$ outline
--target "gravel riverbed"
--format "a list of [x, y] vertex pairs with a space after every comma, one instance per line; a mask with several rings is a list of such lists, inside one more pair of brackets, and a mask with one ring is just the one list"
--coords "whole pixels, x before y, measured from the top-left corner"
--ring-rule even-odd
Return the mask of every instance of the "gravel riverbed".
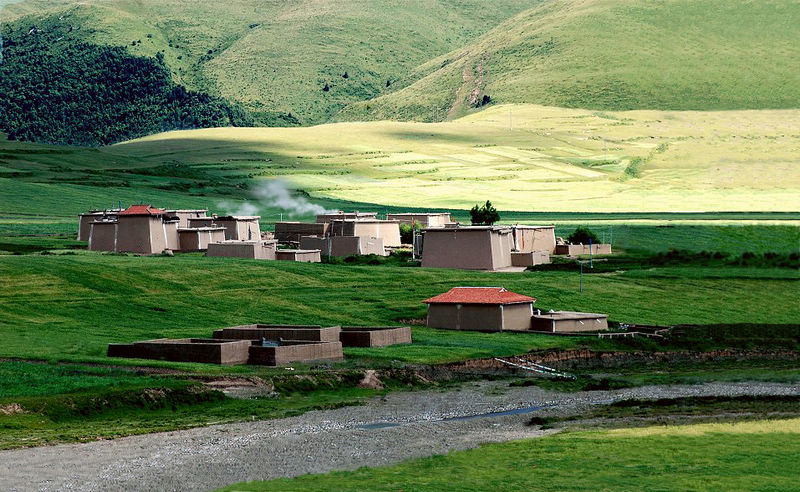
[[392, 464], [403, 460], [474, 447], [485, 443], [540, 436], [553, 433], [524, 425], [531, 416], [573, 415], [591, 406], [628, 398], [664, 398], [694, 396], [775, 395], [800, 394], [800, 385], [769, 383], [711, 383], [699, 385], [650, 386], [609, 391], [561, 393], [534, 387], [509, 387], [507, 382], [481, 382], [446, 391], [435, 390], [392, 393], [384, 398], [376, 398], [361, 406], [311, 412], [293, 418], [217, 425], [181, 431], [135, 436], [111, 440], [4, 451], [0, 452], [0, 489], [5, 490], [74, 490], [177, 491], [210, 490], [237, 482]]

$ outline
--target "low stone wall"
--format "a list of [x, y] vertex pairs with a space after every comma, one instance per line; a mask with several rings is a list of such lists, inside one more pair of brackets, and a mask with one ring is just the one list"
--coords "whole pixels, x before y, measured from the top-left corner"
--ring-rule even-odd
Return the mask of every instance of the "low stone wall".
[[552, 313], [542, 313], [538, 315], [534, 314], [531, 318], [531, 331], [553, 333], [569, 333], [590, 332], [608, 330], [607, 315], [603, 314], [559, 311]]
[[249, 348], [252, 342], [248, 340], [197, 339], [156, 339], [125, 344], [109, 344], [107, 353], [108, 357], [118, 357], [163, 360], [179, 362], [194, 362], [224, 364], [243, 364], [248, 361], [249, 353]]
[[326, 342], [292, 341], [285, 340], [276, 346], [261, 346], [255, 343], [249, 347], [249, 364], [276, 366], [299, 362], [310, 362], [327, 360], [337, 361], [343, 359], [342, 342]]
[[277, 250], [275, 253], [275, 259], [278, 260], [288, 261], [307, 262], [317, 263], [321, 262], [321, 250]]
[[339, 336], [343, 346], [348, 347], [379, 347], [412, 342], [411, 333], [411, 328], [406, 326], [398, 327], [370, 327], [346, 326], [342, 328]]
[[561, 255], [576, 256], [593, 254], [594, 255], [608, 255], [612, 254], [611, 245], [609, 244], [599, 244], [587, 245], [577, 244], [579, 245], [571, 244], [561, 244], [556, 245], [555, 252], [556, 255]]
[[521, 267], [525, 267], [551, 263], [550, 262], [550, 254], [546, 251], [537, 251], [533, 252], [512, 252], [511, 254], [512, 266]]
[[206, 256], [213, 257], [233, 257], [255, 259], [275, 260], [276, 242], [260, 240], [258, 241], [226, 241], [209, 244], [207, 249]]
[[269, 340], [298, 340], [322, 342], [339, 342], [340, 326], [325, 327], [312, 325], [272, 325], [254, 324], [229, 327], [213, 331], [213, 339], [226, 339], [259, 340], [263, 338]]

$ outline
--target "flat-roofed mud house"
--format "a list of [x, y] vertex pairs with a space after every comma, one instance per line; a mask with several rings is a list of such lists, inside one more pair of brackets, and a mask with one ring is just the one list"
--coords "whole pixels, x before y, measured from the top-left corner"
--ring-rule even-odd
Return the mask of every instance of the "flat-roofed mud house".
[[317, 223], [295, 222], [290, 221], [288, 222], [279, 222], [275, 223], [274, 234], [275, 239], [281, 242], [290, 242], [299, 243], [302, 236], [323, 236], [327, 235], [329, 228], [329, 223]]
[[388, 256], [382, 238], [366, 237], [330, 236], [326, 237], [310, 236], [304, 236], [300, 238], [300, 249], [320, 249], [323, 255], [330, 255], [336, 257], [342, 257], [356, 255], [368, 255], [372, 254], [382, 256]]
[[[170, 216], [177, 217], [178, 221], [177, 227], [184, 228], [193, 227], [189, 224], [190, 219], [205, 218], [211, 218], [207, 216], [208, 209], [179, 209], [177, 210], [167, 210], [167, 212]], [[212, 224], [202, 224], [198, 226], [209, 226]]]
[[116, 249], [117, 252], [130, 252], [144, 254], [157, 254], [169, 248], [168, 237], [169, 232], [165, 222], [171, 222], [165, 219], [166, 211], [142, 204], [143, 205], [132, 205], [124, 211], [120, 212], [118, 217]]
[[316, 215], [316, 223], [329, 223], [334, 220], [361, 220], [370, 219], [374, 220], [377, 219], [377, 212], [360, 212], [356, 211], [351, 213], [341, 211], [337, 212]]
[[276, 250], [276, 260], [288, 261], [307, 262], [317, 263], [321, 262], [321, 251], [318, 249], [311, 250], [293, 249]]
[[396, 247], [402, 244], [400, 236], [399, 222], [374, 219], [343, 219], [330, 221], [330, 235], [337, 236], [374, 238], [382, 239], [385, 247]]
[[533, 315], [531, 319], [531, 330], [552, 333], [567, 332], [579, 332], [608, 330], [608, 325], [607, 321], [608, 315], [604, 314], [563, 311], [553, 311], [548, 313], [538, 312]]
[[225, 240], [246, 240], [248, 241], [257, 240], [261, 239], [260, 223], [259, 225], [260, 216], [219, 216], [214, 218], [214, 225], [225, 228]]
[[117, 236], [118, 220], [116, 219], [104, 219], [95, 221], [90, 224], [90, 229], [88, 237], [88, 249], [92, 251], [117, 251]]
[[221, 242], [225, 240], [225, 229], [222, 227], [198, 227], [194, 228], [178, 229], [180, 250], [184, 252], [206, 251], [211, 243]]
[[547, 226], [516, 225], [512, 227], [514, 250], [520, 252], [526, 252], [545, 251], [552, 255], [555, 251], [556, 245], [556, 240], [554, 231], [555, 227], [551, 225]]
[[422, 266], [433, 268], [452, 268], [482, 270], [498, 270], [512, 266], [511, 254], [513, 243], [511, 227], [493, 226], [468, 226], [455, 228], [431, 229], [423, 230], [423, 245]]
[[407, 225], [417, 225], [421, 228], [437, 228], [451, 226], [456, 224], [452, 219], [450, 213], [414, 213], [408, 212], [404, 213], [387, 214], [387, 220], [392, 220]]
[[230, 257], [256, 259], [272, 260], [276, 260], [276, 251], [277, 241], [271, 240], [245, 241], [232, 241], [213, 242], [208, 245], [206, 256], [211, 257]]
[[79, 227], [77, 240], [82, 241], [89, 241], [89, 239], [91, 224], [96, 221], [115, 221], [121, 209], [110, 209], [108, 210], [92, 210], [83, 214], [79, 214]]
[[212, 227], [216, 227], [214, 222], [215, 218], [213, 217], [203, 216], [205, 217], [189, 217], [187, 220], [187, 228]]
[[445, 293], [423, 301], [428, 305], [427, 326], [433, 328], [459, 330], [484, 331], [530, 331], [535, 298], [508, 291], [502, 287], [456, 287]]

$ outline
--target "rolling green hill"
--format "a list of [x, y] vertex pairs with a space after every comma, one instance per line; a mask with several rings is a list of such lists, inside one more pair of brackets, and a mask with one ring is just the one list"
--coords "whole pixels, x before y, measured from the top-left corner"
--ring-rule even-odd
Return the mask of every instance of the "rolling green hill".
[[379, 94], [389, 81], [395, 81], [412, 69], [432, 58], [462, 46], [516, 13], [536, 4], [539, 0], [505, 0], [493, 2], [490, 9], [482, 0], [434, 0], [422, 2], [395, 2], [387, 0], [333, 0], [329, 1], [241, 0], [222, 2], [209, 0], [144, 2], [128, 0], [29, 0], [7, 6], [2, 15], [10, 21], [22, 17], [32, 24], [43, 18], [54, 18], [71, 27], [89, 43], [125, 47], [134, 55], [153, 57], [160, 51], [176, 83], [241, 103], [262, 123], [272, 125], [311, 124], [325, 121], [348, 103], [368, 99]]
[[725, 0], [662, 0], [645, 2], [629, 0], [567, 0], [543, 2], [498, 26], [474, 42], [419, 66], [390, 93], [373, 100], [350, 105], [337, 117], [344, 120], [389, 119], [440, 120], [459, 115], [482, 104], [485, 95], [500, 103], [534, 103], [556, 106], [608, 110], [649, 109], [710, 110], [797, 108], [800, 104], [800, 48], [796, 28], [800, 23], [800, 2], [783, 0], [729, 2]]

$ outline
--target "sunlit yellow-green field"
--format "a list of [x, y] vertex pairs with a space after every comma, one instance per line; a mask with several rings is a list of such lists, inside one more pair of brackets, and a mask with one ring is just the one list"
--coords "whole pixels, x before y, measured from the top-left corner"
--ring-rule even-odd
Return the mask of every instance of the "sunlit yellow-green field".
[[315, 196], [392, 205], [463, 208], [488, 199], [504, 210], [551, 211], [792, 211], [800, 210], [800, 110], [693, 112], [657, 111], [600, 112], [528, 105], [505, 105], [445, 123], [384, 122], [340, 123], [304, 128], [224, 128], [170, 132], [112, 146], [108, 152], [148, 160], [155, 158], [218, 167], [220, 162], [248, 171], [257, 179], [283, 178], [292, 185]]

